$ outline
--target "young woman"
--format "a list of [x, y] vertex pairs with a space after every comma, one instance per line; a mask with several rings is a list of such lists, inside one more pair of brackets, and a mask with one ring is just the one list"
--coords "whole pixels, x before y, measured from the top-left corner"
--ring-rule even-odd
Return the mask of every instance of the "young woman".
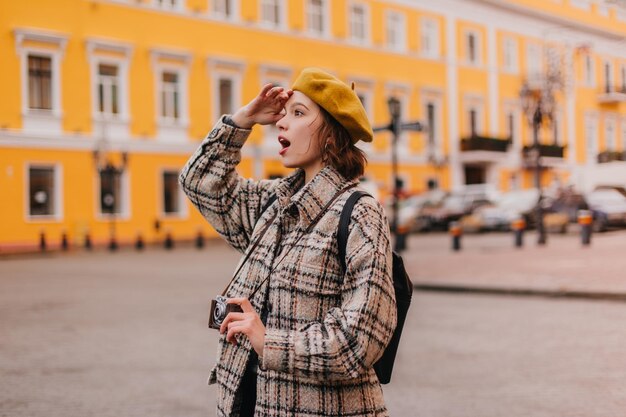
[[[356, 186], [365, 166], [365, 155], [354, 145], [358, 140], [372, 141], [372, 129], [359, 99], [353, 90], [335, 77], [318, 69], [310, 68], [302, 71], [291, 90], [266, 85], [255, 99], [231, 116], [223, 116], [187, 163], [180, 176], [180, 181], [190, 200], [228, 243], [250, 257], [240, 262], [241, 269], [227, 289], [228, 302], [239, 305], [243, 312], [230, 312], [222, 324], [216, 365], [208, 381], [218, 384], [217, 416], [388, 416], [380, 384], [372, 367], [387, 346], [396, 325], [396, 313], [391, 270], [391, 251], [388, 225], [381, 205], [372, 198], [360, 198], [352, 211], [346, 254], [346, 271], [342, 270], [336, 242], [339, 218], [344, 203]], [[241, 159], [241, 149], [254, 125], [276, 123], [281, 150], [277, 153], [285, 167], [298, 168], [284, 179], [253, 181], [240, 177], [235, 170]]]

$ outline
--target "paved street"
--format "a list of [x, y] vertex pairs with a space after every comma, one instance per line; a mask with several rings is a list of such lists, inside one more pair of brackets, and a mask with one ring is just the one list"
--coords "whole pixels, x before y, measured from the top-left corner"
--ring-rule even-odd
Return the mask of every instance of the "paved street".
[[[152, 248], [141, 254], [126, 249], [114, 255], [102, 251], [0, 260], [0, 416], [107, 417], [194, 417], [214, 415], [215, 390], [204, 383], [214, 358], [216, 335], [205, 327], [207, 299], [222, 290], [239, 256], [216, 241], [200, 252], [192, 248], [170, 251]], [[391, 416], [462, 417], [621, 416], [626, 408], [626, 334], [622, 331], [626, 320], [626, 303], [622, 302], [418, 292], [407, 323], [392, 383], [384, 388]], [[541, 253], [530, 245], [521, 252], [508, 247], [505, 235], [468, 237], [463, 253], [451, 254], [445, 234], [412, 238], [410, 252], [404, 255], [418, 280], [469, 285], [470, 278], [482, 284], [522, 284], [516, 277], [533, 271], [523, 252], [540, 265], [553, 265], [527, 282], [540, 285], [542, 277], [583, 281], [574, 268], [562, 263], [568, 258], [582, 269], [589, 262], [620, 274], [613, 265], [625, 262], [607, 254], [623, 252], [623, 232], [599, 237], [591, 248], [579, 249], [575, 236], [554, 238]], [[608, 281], [597, 287], [603, 290], [620, 283], [620, 276], [607, 273], [592, 278], [590, 282]], [[496, 272], [490, 262], [513, 273]], [[541, 256], [559, 259], [555, 266]]]

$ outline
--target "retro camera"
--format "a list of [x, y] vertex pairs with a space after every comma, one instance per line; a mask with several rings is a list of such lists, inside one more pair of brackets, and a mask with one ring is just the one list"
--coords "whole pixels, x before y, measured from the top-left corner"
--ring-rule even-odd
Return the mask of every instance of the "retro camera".
[[214, 329], [220, 329], [220, 327], [227, 315], [232, 312], [236, 312], [241, 313], [243, 311], [239, 305], [231, 303], [227, 303], [227, 298], [222, 296], [218, 296], [211, 301], [209, 313], [209, 318], [208, 327]]

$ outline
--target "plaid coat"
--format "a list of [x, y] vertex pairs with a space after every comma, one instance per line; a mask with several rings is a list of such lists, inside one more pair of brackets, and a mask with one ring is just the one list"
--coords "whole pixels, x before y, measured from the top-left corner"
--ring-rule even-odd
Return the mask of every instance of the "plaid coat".
[[[390, 339], [396, 324], [396, 314], [391, 269], [391, 254], [389, 230], [382, 207], [372, 198], [361, 198], [353, 209], [346, 252], [347, 272], [343, 273], [338, 259], [337, 232], [341, 209], [350, 192], [339, 197], [310, 233], [297, 242], [299, 236], [337, 191], [350, 183], [331, 167], [325, 167], [308, 183], [304, 185], [304, 173], [299, 169], [284, 179], [254, 181], [242, 178], [234, 171], [241, 158], [241, 149], [250, 131], [232, 126], [221, 119], [186, 164], [179, 179], [189, 199], [227, 242], [241, 252], [245, 252], [271, 218], [278, 215], [227, 292], [228, 297], [247, 297], [269, 273], [272, 267], [276, 267], [271, 276], [250, 302], [259, 313], [264, 305], [267, 314], [265, 343], [257, 376], [256, 416], [387, 416], [382, 390], [372, 366], [381, 355]], [[216, 363], [208, 383], [218, 383], [217, 416], [238, 416], [241, 398], [238, 391], [252, 348], [245, 335], [237, 346], [230, 345], [221, 336]], [[278, 199], [262, 214], [262, 207], [274, 193]]]

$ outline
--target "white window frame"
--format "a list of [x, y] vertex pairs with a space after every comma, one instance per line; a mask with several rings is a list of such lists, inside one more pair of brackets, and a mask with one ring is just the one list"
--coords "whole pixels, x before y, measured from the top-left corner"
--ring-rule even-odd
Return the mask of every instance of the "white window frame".
[[[405, 52], [407, 49], [406, 15], [398, 10], [385, 10], [385, 45], [388, 50], [396, 52]], [[390, 33], [394, 32], [394, 43], [391, 43], [391, 38]], [[391, 24], [396, 18], [398, 18], [397, 25]]]
[[[441, 54], [440, 31], [440, 24], [438, 19], [424, 16], [420, 18], [419, 32], [420, 40], [420, 55], [424, 58], [439, 58]], [[425, 47], [426, 43], [424, 39], [428, 39], [428, 48]]]
[[526, 73], [529, 78], [536, 79], [542, 76], [543, 59], [542, 55], [543, 49], [541, 44], [531, 41], [526, 44]]
[[[259, 25], [271, 29], [276, 29], [285, 30], [287, 27], [287, 2], [284, 0], [259, 0], [258, 4], [259, 10]], [[279, 6], [278, 16], [279, 22], [274, 22], [264, 19], [264, 7], [267, 2], [275, 3]]]
[[[188, 136], [187, 131], [189, 124], [189, 67], [191, 60], [191, 54], [185, 52], [159, 49], [152, 49], [151, 52], [153, 72], [155, 79], [155, 112], [158, 130], [157, 137], [160, 141], [169, 142], [185, 142]], [[163, 117], [162, 109], [163, 74], [167, 72], [177, 73], [180, 88], [179, 93], [179, 101], [180, 105], [178, 118]]]
[[321, 8], [322, 27], [322, 31], [314, 30], [311, 25], [312, 7], [311, 0], [306, 0], [306, 30], [308, 34], [315, 37], [319, 37], [326, 38], [330, 37], [331, 17], [329, 7], [329, 0], [321, 0]]
[[[596, 157], [599, 152], [598, 118], [598, 114], [589, 112], [585, 114], [584, 119], [584, 132], [585, 152], [587, 164], [594, 164], [597, 158]], [[592, 137], [590, 141], [590, 133]]]
[[[465, 56], [465, 61], [467, 66], [477, 67], [483, 65], [482, 36], [480, 31], [476, 29], [465, 29], [464, 34]], [[474, 36], [475, 42], [475, 60], [471, 60], [470, 53], [470, 36]]]
[[231, 79], [233, 87], [232, 107], [235, 111], [241, 107], [243, 75], [245, 68], [245, 63], [241, 61], [224, 58], [213, 57], [208, 59], [207, 65], [209, 69], [209, 75], [211, 82], [211, 111], [213, 123], [217, 122], [221, 115], [219, 109], [219, 79]]
[[569, 0], [570, 5], [575, 8], [580, 9], [587, 11], [591, 11], [591, 4], [590, 0]]
[[511, 74], [517, 74], [519, 71], [519, 62], [518, 43], [517, 39], [509, 36], [505, 36], [502, 41], [503, 61], [503, 72]]
[[[152, 5], [155, 9], [161, 10], [172, 11], [176, 11], [181, 12], [185, 10], [185, 0], [160, 0], [153, 0]], [[165, 4], [165, 3], [174, 1], [176, 4]], [[164, 4], [159, 4], [160, 1]]]
[[[605, 115], [604, 120], [604, 151], [617, 151], [617, 120], [615, 115]], [[612, 127], [612, 135], [610, 134], [609, 127]]]
[[170, 167], [161, 167], [158, 171], [158, 177], [156, 183], [160, 186], [159, 199], [157, 206], [159, 209], [160, 217], [170, 219], [187, 219], [189, 214], [187, 200], [181, 186], [177, 184], [177, 196], [179, 207], [179, 211], [170, 213], [165, 213], [164, 197], [165, 188], [164, 175], [167, 173], [174, 173], [179, 174], [182, 168]]
[[485, 101], [482, 96], [472, 95], [467, 95], [464, 99], [464, 109], [466, 116], [466, 124], [465, 129], [466, 133], [465, 137], [472, 137], [470, 111], [475, 109], [476, 115], [476, 135], [481, 136], [485, 130], [484, 124], [485, 108]]
[[[602, 64], [602, 76], [603, 82], [602, 87], [602, 91], [606, 93], [615, 91], [614, 76], [614, 66], [612, 60], [608, 59], [603, 59]], [[609, 70], [608, 79], [607, 78], [606, 71], [607, 65]], [[606, 90], [608, 86], [608, 91]]]
[[[107, 139], [116, 140], [130, 139], [129, 126], [130, 121], [129, 92], [129, 64], [133, 49], [129, 44], [93, 38], [89, 38], [86, 43], [87, 52], [90, 66], [92, 119], [94, 123], [94, 136], [106, 135]], [[99, 93], [98, 88], [100, 64], [118, 66], [118, 114], [99, 113]]]
[[[63, 114], [62, 107], [62, 92], [61, 87], [62, 77], [60, 64], [63, 58], [68, 39], [67, 35], [54, 32], [18, 28], [14, 30], [16, 50], [20, 60], [21, 74], [20, 85], [22, 102], [21, 113], [23, 120], [23, 131], [47, 135], [56, 136], [61, 135]], [[51, 81], [52, 109], [30, 109], [29, 104], [29, 92], [28, 88], [29, 74], [28, 59], [29, 55], [34, 55], [51, 58]], [[27, 42], [33, 42], [47, 46], [28, 46]]]
[[131, 218], [130, 191], [130, 174], [127, 168], [121, 173], [120, 180], [120, 196], [121, 200], [120, 205], [120, 213], [111, 214], [102, 212], [101, 207], [101, 188], [100, 173], [97, 169], [94, 177], [95, 218], [100, 221], [113, 219], [128, 220]]
[[[235, 22], [239, 21], [240, 11], [240, 0], [211, 0], [211, 4], [210, 15], [214, 18], [218, 20], [222, 20], [226, 21]], [[215, 10], [218, 3], [224, 4], [229, 2], [230, 4], [231, 13], [227, 15], [224, 11]]]
[[[371, 25], [370, 10], [369, 5], [361, 1], [353, 1], [348, 2], [348, 10], [347, 15], [349, 20], [348, 25], [350, 31], [349, 36], [350, 41], [355, 44], [362, 45], [369, 45], [371, 41]], [[360, 7], [363, 11], [363, 38], [359, 38], [354, 35], [354, 29], [355, 21], [353, 12], [355, 7]]]
[[[503, 131], [511, 135], [512, 144], [511, 148], [518, 150], [522, 148], [522, 121], [520, 105], [517, 100], [507, 100], [503, 103], [504, 113], [504, 127]], [[512, 132], [509, 131], [509, 116], [512, 114], [513, 118], [514, 127]]]
[[583, 56], [583, 85], [586, 87], [592, 88], [596, 86], [596, 68], [595, 70], [596, 62], [595, 58], [592, 53], [588, 53]]
[[[439, 161], [442, 160], [444, 153], [444, 142], [443, 129], [444, 125], [443, 120], [443, 92], [435, 90], [430, 89], [426, 90], [423, 90], [421, 94], [422, 99], [421, 99], [423, 114], [422, 119], [428, 124], [428, 105], [433, 103], [435, 110], [435, 118], [434, 122], [435, 126], [435, 132], [433, 144], [429, 143], [429, 133], [427, 132], [423, 133], [424, 137], [424, 142], [426, 143], [425, 150], [427, 155], [435, 158]], [[430, 130], [430, 126], [426, 127]]]
[[[27, 181], [24, 181], [24, 203], [23, 208], [25, 206], [24, 219], [27, 223], [40, 222], [58, 222], [63, 221], [64, 215], [63, 192], [63, 167], [60, 163], [40, 162], [27, 162], [24, 166], [24, 177]], [[31, 215], [30, 198], [30, 168], [41, 168], [48, 169], [52, 167], [53, 171], [54, 213], [50, 215]]]

